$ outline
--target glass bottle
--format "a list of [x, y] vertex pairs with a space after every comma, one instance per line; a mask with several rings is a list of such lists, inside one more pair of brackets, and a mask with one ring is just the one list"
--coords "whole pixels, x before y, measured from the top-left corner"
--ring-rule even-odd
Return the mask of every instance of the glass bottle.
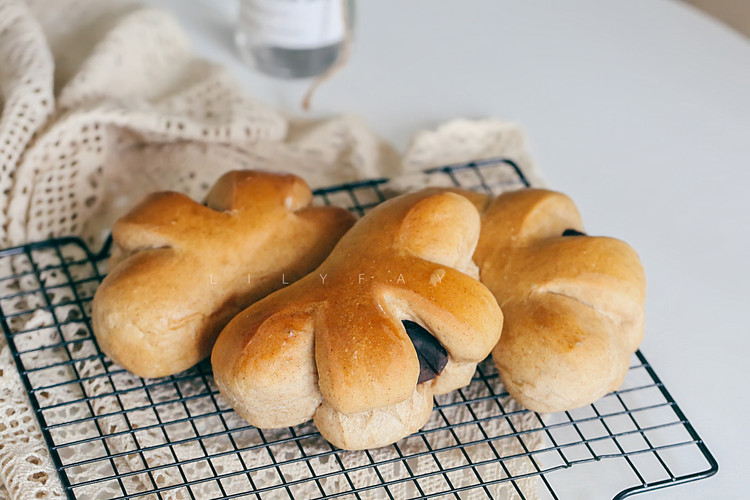
[[240, 10], [235, 40], [241, 55], [261, 72], [281, 78], [305, 78], [317, 76], [323, 73], [337, 61], [352, 25], [354, 0], [240, 0]]

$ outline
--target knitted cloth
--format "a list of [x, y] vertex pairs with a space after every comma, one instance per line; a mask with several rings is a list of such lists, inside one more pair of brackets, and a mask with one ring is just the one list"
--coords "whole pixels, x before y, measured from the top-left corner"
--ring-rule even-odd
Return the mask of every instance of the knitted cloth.
[[[0, 0], [0, 248], [65, 235], [81, 235], [93, 249], [99, 248], [113, 221], [150, 191], [172, 189], [200, 199], [215, 180], [225, 171], [241, 168], [294, 172], [316, 187], [365, 178], [406, 175], [404, 185], [409, 185], [408, 173], [443, 164], [500, 156], [512, 157], [533, 181], [537, 179], [525, 150], [523, 134], [514, 125], [493, 120], [449, 122], [433, 131], [418, 132], [402, 157], [355, 117], [345, 116], [319, 121], [297, 121], [251, 98], [222, 67], [193, 57], [184, 34], [169, 13], [135, 4], [104, 0]], [[0, 340], [0, 497], [37, 499], [63, 496], [63, 492], [4, 338]], [[509, 440], [507, 455], [519, 452]], [[519, 418], [516, 429], [532, 425]], [[421, 177], [412, 176], [413, 185]]]

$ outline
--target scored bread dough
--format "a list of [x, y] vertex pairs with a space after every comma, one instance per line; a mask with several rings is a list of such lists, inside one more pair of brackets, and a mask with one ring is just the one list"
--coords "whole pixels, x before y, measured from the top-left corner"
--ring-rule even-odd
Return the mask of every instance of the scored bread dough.
[[491, 202], [482, 217], [482, 233], [473, 259], [479, 266], [481, 280], [494, 294], [503, 311], [505, 319], [502, 337], [493, 351], [493, 357], [507, 391], [525, 407], [540, 412], [562, 411], [588, 405], [621, 385], [628, 370], [630, 357], [642, 341], [644, 329], [645, 275], [637, 253], [624, 242], [610, 238], [585, 236], [581, 218], [572, 200], [563, 194], [539, 189], [527, 189], [502, 194]]
[[152, 194], [114, 225], [110, 272], [96, 292], [92, 308], [92, 326], [100, 347], [113, 360], [135, 374], [145, 377], [160, 377], [183, 371], [208, 356], [215, 340], [222, 328], [241, 310], [289, 282], [299, 279], [323, 261], [337, 241], [354, 222], [354, 218], [347, 210], [331, 207], [311, 207], [312, 192], [300, 177], [254, 171], [232, 171], [221, 177], [207, 196], [205, 206], [180, 193], [164, 192]]
[[[502, 313], [490, 291], [476, 279], [460, 270], [477, 273], [471, 259], [480, 233], [479, 213], [467, 199], [453, 193], [437, 193], [428, 190], [405, 195], [381, 203], [353, 226], [319, 268], [301, 280], [269, 296], [240, 313], [220, 334], [212, 354], [213, 375], [221, 392], [241, 416], [257, 427], [283, 427], [296, 425], [313, 418], [321, 434], [336, 446], [348, 449], [362, 449], [387, 445], [416, 431], [426, 423], [432, 408], [432, 396], [468, 385], [477, 363], [487, 357], [502, 331]], [[448, 362], [437, 377], [418, 385], [420, 369], [417, 353], [401, 322], [407, 320], [418, 323], [437, 339], [447, 353]]]

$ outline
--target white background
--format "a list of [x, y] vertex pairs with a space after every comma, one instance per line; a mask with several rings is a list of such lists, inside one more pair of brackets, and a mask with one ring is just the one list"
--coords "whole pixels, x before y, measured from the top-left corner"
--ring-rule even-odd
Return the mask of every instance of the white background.
[[[455, 117], [497, 117], [519, 122], [529, 135], [531, 151], [551, 187], [569, 193], [579, 205], [590, 233], [619, 236], [639, 250], [649, 279], [646, 336], [642, 349], [720, 463], [720, 472], [715, 478], [643, 495], [650, 499], [717, 498], [748, 498], [747, 466], [750, 459], [750, 405], [748, 401], [750, 330], [748, 319], [750, 299], [750, 41], [677, 1], [657, 0], [587, 1], [489, 0], [468, 2], [455, 0], [359, 0], [355, 44], [350, 64], [315, 95], [313, 116], [355, 112], [396, 145], [403, 148], [412, 132]], [[231, 43], [232, 0], [147, 0], [175, 12], [190, 34], [197, 53], [230, 66], [250, 94], [297, 115], [305, 84], [270, 80], [241, 65]], [[574, 498], [608, 499], [618, 490], [597, 479], [599, 463], [577, 475], [573, 469], [555, 475], [560, 491], [574, 491]]]

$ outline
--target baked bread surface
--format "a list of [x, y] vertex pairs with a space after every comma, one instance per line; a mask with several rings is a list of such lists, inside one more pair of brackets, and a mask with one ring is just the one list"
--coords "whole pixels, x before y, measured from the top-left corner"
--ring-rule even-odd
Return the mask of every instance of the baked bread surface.
[[[478, 362], [485, 358], [496, 344], [502, 329], [502, 314], [492, 294], [476, 278], [476, 268], [471, 260], [480, 232], [479, 214], [469, 200], [453, 193], [424, 191], [396, 197], [375, 207], [345, 235], [322, 265], [308, 276], [249, 307], [230, 322], [219, 337], [212, 354], [214, 376], [219, 389], [237, 411], [253, 425], [267, 428], [293, 426], [313, 418], [322, 435], [339, 448], [360, 449], [387, 445], [420, 429], [430, 416], [433, 394], [447, 392], [468, 384]], [[417, 354], [401, 322], [410, 319], [430, 332], [447, 351], [448, 361], [441, 373], [434, 379], [418, 384], [420, 368]]]
[[289, 282], [299, 279], [323, 261], [338, 240], [355, 221], [347, 210], [331, 207], [311, 207], [312, 194], [305, 182], [296, 176], [253, 171], [233, 171], [222, 176], [210, 191], [203, 205], [180, 193], [164, 192], [152, 194], [114, 224], [110, 271], [95, 294], [92, 311], [93, 329], [101, 349], [116, 362], [141, 377], [160, 377], [183, 371], [208, 356], [219, 331], [241, 310]]
[[479, 267], [481, 280], [497, 298], [505, 317], [503, 333], [493, 352], [493, 357], [505, 386], [511, 395], [527, 408], [541, 412], [563, 411], [589, 404], [621, 385], [628, 370], [630, 357], [642, 340], [644, 328], [645, 275], [637, 253], [624, 242], [611, 238], [576, 235], [566, 229], [583, 233], [583, 223], [574, 203], [564, 194], [538, 189], [526, 189], [501, 195], [491, 202], [482, 217], [482, 233], [473, 259]]

